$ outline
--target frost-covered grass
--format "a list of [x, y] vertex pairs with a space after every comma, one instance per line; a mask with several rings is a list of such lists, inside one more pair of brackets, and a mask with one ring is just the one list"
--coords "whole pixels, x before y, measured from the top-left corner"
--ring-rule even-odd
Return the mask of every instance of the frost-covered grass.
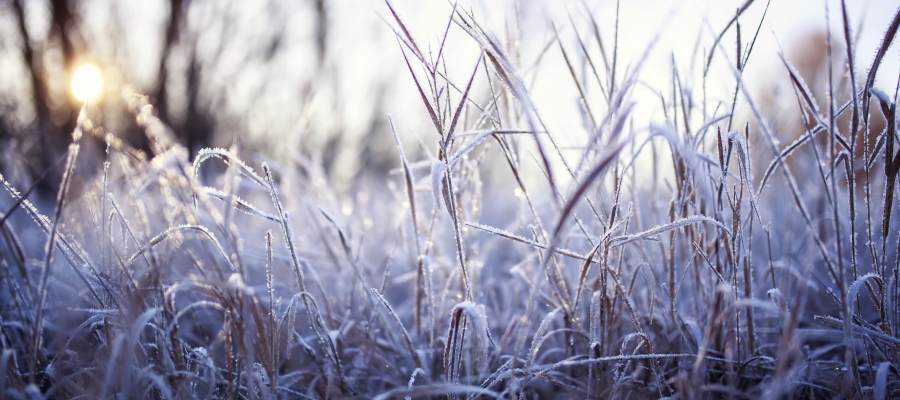
[[[479, 27], [472, 16], [456, 7], [447, 29], [459, 29], [482, 48], [472, 73], [459, 82], [447, 78], [442, 40], [426, 51], [395, 13], [392, 22], [416, 90], [434, 130], [413, 153], [391, 123], [398, 151], [396, 175], [360, 176], [349, 191], [338, 193], [316, 163], [299, 155], [291, 164], [261, 163], [233, 148], [203, 150], [192, 158], [157, 118], [146, 96], [125, 92], [131, 110], [151, 141], [152, 159], [109, 136], [104, 170], [85, 183], [75, 166], [83, 136], [103, 134], [81, 113], [54, 208], [44, 214], [5, 179], [0, 249], [1, 387], [3, 397], [296, 398], [421, 398], [426, 397], [587, 398], [656, 397], [699, 398], [862, 397], [900, 397], [900, 301], [896, 183], [898, 171], [896, 97], [872, 88], [877, 68], [897, 31], [898, 13], [872, 66], [838, 65], [822, 82], [805, 82], [785, 58], [796, 119], [806, 127], [794, 135], [771, 117], [741, 79], [753, 44], [730, 54], [717, 39], [716, 52], [699, 60], [701, 70], [714, 56], [726, 58], [734, 76], [735, 98], [725, 103], [706, 100], [705, 85], [673, 72], [673, 87], [660, 89], [663, 119], [635, 122], [633, 95], [644, 59], [625, 71], [615, 71], [615, 44], [601, 51], [599, 31], [575, 48], [559, 44], [581, 97], [588, 139], [575, 157], [568, 156], [545, 126], [505, 45]], [[842, 36], [828, 37], [828, 59], [854, 59], [847, 28]], [[590, 102], [586, 87], [602, 88], [604, 103]], [[817, 105], [812, 85], [836, 94]], [[832, 43], [843, 43], [844, 55], [831, 54]], [[743, 118], [734, 109], [739, 102], [749, 110]], [[526, 164], [541, 171], [536, 183]], [[880, 117], [884, 131], [869, 132]]]

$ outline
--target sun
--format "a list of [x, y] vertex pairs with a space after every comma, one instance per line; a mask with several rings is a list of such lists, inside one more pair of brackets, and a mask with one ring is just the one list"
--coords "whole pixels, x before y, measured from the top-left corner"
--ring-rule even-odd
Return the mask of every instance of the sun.
[[82, 102], [87, 102], [94, 99], [100, 94], [103, 84], [103, 79], [99, 70], [94, 65], [86, 64], [79, 67], [72, 76], [71, 88], [72, 92], [77, 99]]

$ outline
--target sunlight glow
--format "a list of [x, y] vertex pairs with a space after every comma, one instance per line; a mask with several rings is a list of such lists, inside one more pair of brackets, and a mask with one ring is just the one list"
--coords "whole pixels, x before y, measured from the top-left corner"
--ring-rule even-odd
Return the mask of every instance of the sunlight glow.
[[77, 99], [82, 102], [87, 102], [95, 98], [100, 94], [103, 84], [103, 79], [99, 70], [94, 65], [86, 64], [77, 69], [72, 76], [71, 88], [72, 92]]

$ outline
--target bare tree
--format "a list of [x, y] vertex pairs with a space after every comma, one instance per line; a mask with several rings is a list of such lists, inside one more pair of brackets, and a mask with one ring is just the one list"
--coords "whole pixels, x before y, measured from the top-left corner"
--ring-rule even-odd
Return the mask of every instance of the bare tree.
[[[36, 115], [29, 133], [35, 134], [18, 135], [23, 148], [19, 149], [25, 155], [24, 160], [32, 176], [37, 176], [45, 170], [51, 169], [42, 182], [41, 188], [51, 189], [62, 172], [51, 167], [64, 151], [77, 117], [79, 105], [67, 97], [55, 98], [48, 85], [49, 74], [44, 63], [43, 53], [46, 49], [40, 47], [36, 49], [33, 45], [41, 46], [37, 40], [32, 40], [27, 29], [24, 5], [22, 0], [14, 0], [12, 4], [22, 42], [22, 55], [28, 67], [32, 89], [32, 102]], [[51, 14], [51, 25], [49, 35], [44, 46], [56, 44], [60, 47], [62, 55], [62, 70], [69, 71], [73, 65], [77, 51], [72, 39], [77, 26], [77, 22], [67, 0], [54, 0], [49, 2]]]

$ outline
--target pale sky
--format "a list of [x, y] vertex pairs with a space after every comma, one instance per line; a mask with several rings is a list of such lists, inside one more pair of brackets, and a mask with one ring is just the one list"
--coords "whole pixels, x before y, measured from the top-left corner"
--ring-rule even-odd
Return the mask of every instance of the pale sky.
[[[624, 69], [635, 64], [650, 42], [658, 37], [640, 76], [643, 84], [671, 94], [671, 60], [673, 56], [686, 84], [691, 84], [691, 78], [684, 78], [691, 65], [691, 56], [700, 34], [699, 60], [712, 43], [713, 30], [717, 35], [744, 1], [701, 0], [657, 1], [622, 1], [619, 20], [619, 81]], [[808, 44], [804, 42], [813, 32], [825, 30], [825, 0], [799, 1], [772, 0], [743, 78], [755, 97], [787, 76], [778, 56], [781, 47], [789, 60], [792, 54]], [[612, 0], [588, 1], [573, 0], [554, 2], [523, 2], [522, 65], [530, 65], [537, 53], [553, 36], [550, 20], [556, 25], [570, 58], [581, 59], [574, 33], [576, 29], [587, 44], [595, 63], [599, 63], [599, 49], [592, 37], [584, 3], [592, 12], [599, 26], [609, 57], [613, 41], [616, 3]], [[585, 131], [578, 105], [579, 97], [558, 46], [554, 43], [543, 59], [536, 78], [526, 73], [530, 93], [548, 127], [565, 147], [583, 145]], [[861, 84], [882, 37], [900, 3], [896, 0], [849, 1], [847, 5], [853, 33], [859, 36], [856, 52], [858, 79]], [[450, 5], [425, 2], [397, 2], [392, 2], [418, 40], [434, 44], [443, 30]], [[511, 2], [476, 1], [465, 4], [504, 41], [515, 11]], [[410, 103], [400, 103], [388, 110], [407, 131], [431, 133], [426, 119], [417, 124], [407, 115], [410, 108], [425, 116], [424, 110], [406, 70], [399, 79], [406, 82], [404, 93]], [[735, 83], [732, 73], [721, 54], [716, 54], [707, 82], [708, 99], [730, 102]], [[641, 131], [662, 119], [659, 99], [652, 91], [642, 86], [635, 89], [634, 129]], [[898, 76], [898, 45], [894, 44], [879, 69], [876, 86], [893, 95]], [[758, 0], [741, 17], [742, 43], [750, 43], [767, 2]], [[462, 49], [447, 54], [447, 60], [461, 60], [450, 67], [460, 68], [459, 74], [465, 74], [474, 62], [477, 49]], [[833, 41], [843, 43], [840, 2], [828, 0]], [[735, 36], [733, 27], [720, 42], [730, 62], [734, 64]], [[602, 116], [605, 104], [599, 97], [587, 94], [597, 117]], [[455, 32], [448, 40], [471, 42], [463, 32]], [[695, 73], [693, 83], [695, 93], [700, 91], [699, 73]], [[586, 89], [596, 95], [598, 91], [589, 84]], [[387, 14], [386, 7], [380, 7], [379, 13]], [[385, 52], [399, 56], [397, 49]]]
[[[203, 26], [172, 54], [168, 67], [178, 70], [188, 65], [188, 46], [196, 44], [198, 60], [206, 63], [203, 73], [204, 100], [231, 122], [228, 129], [245, 141], [262, 143], [261, 150], [275, 157], [285, 157], [303, 141], [316, 145], [337, 132], [344, 132], [347, 149], [341, 161], [354, 171], [354, 146], [368, 130], [373, 118], [391, 114], [406, 142], [413, 143], [416, 134], [428, 143], [433, 132], [389, 25], [396, 25], [385, 3], [379, 0], [325, 0], [328, 22], [328, 55], [323, 65], [317, 67], [314, 44], [316, 24], [312, 1], [270, 1], [194, 1], [189, 16], [191, 26]], [[585, 8], [590, 9], [599, 26], [608, 52], [612, 48], [616, 2], [607, 0], [521, 1], [522, 33], [516, 33], [514, 0], [459, 0], [459, 6], [472, 11], [485, 28], [503, 41], [514, 36], [520, 39], [521, 59], [532, 98], [551, 129], [576, 145], [584, 136], [577, 94], [557, 44], [552, 45], [535, 73], [526, 72], [542, 47], [554, 38], [550, 23], [555, 23], [567, 52], [582, 64], [574, 32], [585, 38], [592, 36]], [[700, 52], [709, 49], [713, 31], [720, 31], [744, 0], [622, 1], [619, 20], [619, 72], [632, 65], [654, 37], [659, 36], [642, 72], [641, 81], [658, 90], [671, 87], [671, 57], [684, 75], [690, 67], [690, 56], [700, 34]], [[133, 84], [139, 89], [153, 87], [167, 14], [165, 1], [120, 2], [111, 0], [90, 0], [78, 3], [90, 51], [110, 84], [105, 86], [106, 96], [116, 96], [121, 84]], [[779, 42], [789, 54], [799, 46], [798, 38], [825, 27], [825, 0], [773, 0], [745, 75], [749, 87], [762, 87], [785, 73], [777, 57]], [[894, 0], [847, 1], [851, 22], [860, 39], [856, 51], [858, 65], [868, 65], [900, 1]], [[420, 45], [436, 50], [453, 4], [443, 0], [396, 0], [391, 1]], [[450, 77], [462, 84], [479, 54], [475, 42], [458, 27], [452, 25], [444, 53]], [[734, 81], [722, 55], [716, 55], [706, 88], [711, 99], [730, 98]], [[0, 57], [0, 92], [22, 93], [26, 84], [16, 58]], [[892, 95], [900, 72], [900, 56], [895, 43], [879, 71], [877, 86]], [[660, 107], [649, 89], [637, 88], [636, 130], [646, 128]], [[26, 1], [31, 36], [38, 36], [47, 29], [47, 8], [41, 0]], [[757, 0], [741, 18], [742, 40], [749, 43], [765, 7], [765, 0]], [[0, 53], [15, 54], [18, 39], [9, 13], [4, 10], [0, 19], [4, 32]], [[840, 1], [828, 0], [833, 32], [840, 34]], [[596, 87], [586, 87], [596, 115], [603, 110]], [[733, 28], [721, 44], [732, 58], [735, 45]], [[172, 92], [184, 91], [184, 78], [171, 77]], [[273, 45], [279, 50], [264, 61], [258, 55]], [[598, 47], [591, 38], [586, 45], [599, 63]], [[311, 97], [303, 90], [312, 87]], [[378, 140], [392, 141], [388, 135]]]

